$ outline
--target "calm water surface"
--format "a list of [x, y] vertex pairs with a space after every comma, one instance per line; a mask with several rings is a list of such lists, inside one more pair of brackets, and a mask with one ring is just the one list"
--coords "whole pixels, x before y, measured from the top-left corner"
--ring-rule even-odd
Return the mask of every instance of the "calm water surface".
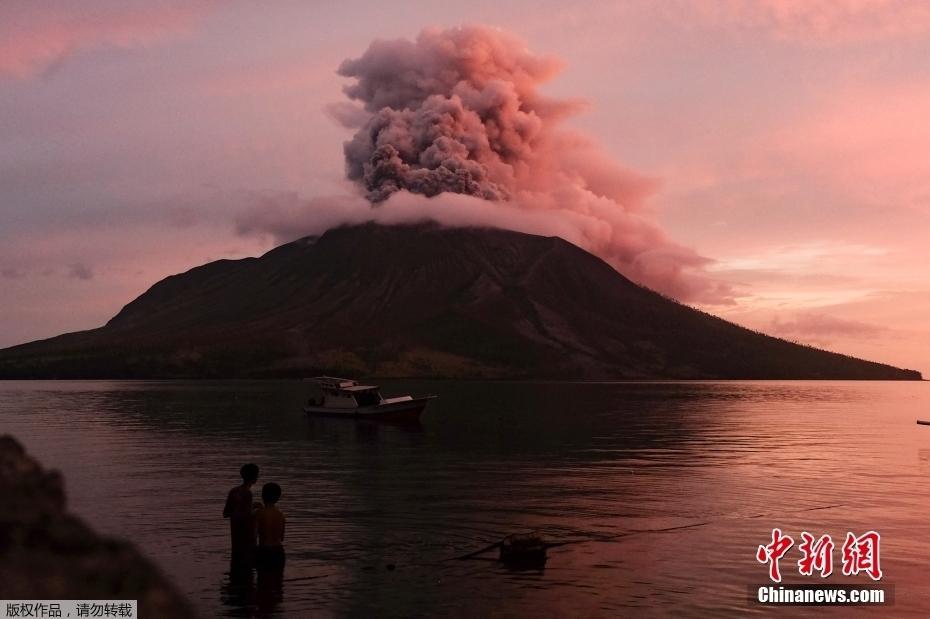
[[[915, 418], [930, 418], [930, 390], [922, 383], [759, 382], [602, 384], [385, 382], [384, 393], [434, 393], [439, 395], [416, 428], [304, 417], [299, 408], [303, 394], [299, 382], [167, 382], [0, 382], [0, 432], [14, 434], [45, 464], [65, 472], [71, 508], [101, 532], [128, 538], [154, 559], [207, 617], [218, 616], [541, 616], [590, 617], [791, 615], [796, 616], [928, 616], [930, 608], [930, 427], [915, 426]], [[768, 571], [753, 559], [757, 545], [767, 543], [775, 525], [797, 538], [801, 530], [831, 534], [840, 546], [846, 532], [880, 531], [884, 582], [895, 586], [895, 605], [881, 609], [821, 608], [768, 609], [747, 603], [747, 585], [765, 583]], [[276, 481], [285, 489], [280, 505], [288, 517], [286, 578], [279, 596], [228, 583], [227, 525], [220, 515], [227, 490], [237, 483], [239, 466], [249, 460], [261, 465], [261, 482]], [[493, 561], [447, 561], [512, 533], [537, 530], [558, 541], [633, 534], [554, 548], [544, 572], [514, 572]], [[796, 547], [782, 563], [786, 582], [814, 582], [796, 575]], [[827, 582], [872, 582], [833, 576]]]

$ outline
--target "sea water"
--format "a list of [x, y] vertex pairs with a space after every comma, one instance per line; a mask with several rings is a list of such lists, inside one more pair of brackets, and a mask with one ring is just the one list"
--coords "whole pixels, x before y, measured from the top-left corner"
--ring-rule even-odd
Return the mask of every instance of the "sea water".
[[[436, 394], [418, 426], [306, 417], [301, 410], [305, 390], [299, 381], [241, 382], [146, 381], [0, 382], [0, 433], [13, 433], [45, 466], [64, 472], [70, 508], [101, 533], [129, 539], [154, 560], [205, 617], [262, 615], [293, 616], [631, 617], [635, 616], [866, 615], [926, 616], [930, 611], [930, 430], [914, 422], [930, 416], [930, 388], [920, 382], [690, 382], [600, 383], [385, 381], [383, 395]], [[833, 536], [835, 574], [827, 578], [798, 574], [798, 544], [779, 562], [785, 583], [875, 583], [868, 575], [841, 576], [841, 549], [846, 533], [880, 532], [881, 585], [894, 588], [894, 605], [883, 608], [815, 607], [772, 608], [750, 602], [747, 590], [770, 583], [768, 567], [755, 558], [776, 527], [800, 542], [800, 532]], [[260, 484], [273, 480], [284, 488], [280, 506], [287, 516], [287, 564], [281, 589], [269, 598], [249, 582], [229, 582], [228, 526], [221, 516], [226, 492], [238, 482], [238, 468], [247, 461], [261, 466]], [[564, 545], [551, 548], [545, 569], [512, 570], [497, 562], [493, 550], [472, 560], [453, 560], [512, 534], [532, 531]]]

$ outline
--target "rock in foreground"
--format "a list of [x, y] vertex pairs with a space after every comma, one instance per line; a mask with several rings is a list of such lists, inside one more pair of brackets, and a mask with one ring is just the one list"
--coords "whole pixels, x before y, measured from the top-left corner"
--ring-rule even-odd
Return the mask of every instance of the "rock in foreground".
[[139, 600], [139, 616], [183, 618], [196, 616], [189, 605], [149, 560], [128, 543], [100, 536], [79, 519], [67, 513], [63, 482], [59, 473], [46, 471], [30, 457], [13, 437], [0, 435], [0, 538], [0, 599], [101, 599]]

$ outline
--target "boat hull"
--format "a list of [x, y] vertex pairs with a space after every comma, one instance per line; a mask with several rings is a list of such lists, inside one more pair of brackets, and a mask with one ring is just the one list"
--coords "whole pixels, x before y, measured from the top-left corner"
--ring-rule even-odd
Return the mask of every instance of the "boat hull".
[[434, 396], [415, 398], [397, 402], [384, 403], [372, 406], [342, 409], [318, 406], [304, 406], [304, 412], [308, 415], [317, 416], [394, 421], [405, 421], [410, 422], [418, 420], [429, 402]]

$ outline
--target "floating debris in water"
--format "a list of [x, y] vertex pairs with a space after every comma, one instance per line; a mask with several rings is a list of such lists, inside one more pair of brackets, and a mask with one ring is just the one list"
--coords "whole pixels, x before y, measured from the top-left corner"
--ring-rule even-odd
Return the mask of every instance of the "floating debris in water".
[[547, 559], [547, 548], [560, 545], [548, 543], [539, 533], [510, 534], [501, 541], [487, 546], [477, 551], [454, 558], [458, 560], [478, 559], [493, 560], [480, 556], [498, 549], [498, 560], [511, 568], [524, 569], [539, 569], [545, 566]]
[[547, 550], [549, 546], [540, 535], [532, 533], [530, 534], [513, 534], [505, 538], [499, 545], [499, 560], [509, 566], [518, 567], [543, 567], [547, 560]]

